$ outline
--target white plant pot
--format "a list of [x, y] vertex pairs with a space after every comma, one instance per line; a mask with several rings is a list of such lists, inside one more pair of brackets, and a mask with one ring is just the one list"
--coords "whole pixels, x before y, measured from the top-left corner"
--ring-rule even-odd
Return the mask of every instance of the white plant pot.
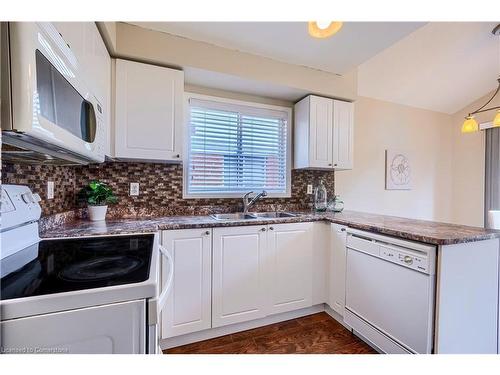
[[93, 221], [104, 221], [107, 211], [108, 205], [103, 205], [105, 206], [88, 206], [88, 211], [90, 220]]

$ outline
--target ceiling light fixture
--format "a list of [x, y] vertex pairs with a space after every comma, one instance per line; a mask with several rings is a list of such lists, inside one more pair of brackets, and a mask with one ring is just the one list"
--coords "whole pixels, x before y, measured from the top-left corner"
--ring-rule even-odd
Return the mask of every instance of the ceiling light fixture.
[[[475, 114], [489, 111], [497, 109], [496, 115], [493, 121], [493, 127], [500, 127], [500, 106], [485, 108], [496, 96], [500, 91], [500, 73], [497, 79], [497, 87], [494, 93], [490, 99], [486, 103], [476, 110], [468, 114], [465, 118], [461, 131], [463, 133], [471, 133], [476, 132], [480, 130], [479, 125], [474, 117]], [[499, 37], [499, 54], [500, 52], [500, 23], [492, 30], [492, 34]], [[499, 70], [500, 72], [500, 65]]]
[[335, 34], [342, 28], [343, 22], [334, 21], [330, 22], [331, 21], [309, 21], [308, 24], [308, 29], [309, 35], [315, 38], [327, 38]]

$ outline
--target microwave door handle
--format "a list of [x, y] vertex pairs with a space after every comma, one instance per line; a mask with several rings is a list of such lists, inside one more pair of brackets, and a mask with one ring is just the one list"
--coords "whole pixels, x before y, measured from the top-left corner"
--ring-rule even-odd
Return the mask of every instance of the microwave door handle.
[[159, 245], [159, 249], [161, 254], [165, 257], [168, 263], [169, 267], [169, 272], [167, 280], [163, 286], [162, 291], [158, 299], [157, 305], [157, 309], [158, 315], [162, 311], [165, 305], [171, 290], [173, 280], [174, 266], [173, 259], [171, 255], [165, 247]]

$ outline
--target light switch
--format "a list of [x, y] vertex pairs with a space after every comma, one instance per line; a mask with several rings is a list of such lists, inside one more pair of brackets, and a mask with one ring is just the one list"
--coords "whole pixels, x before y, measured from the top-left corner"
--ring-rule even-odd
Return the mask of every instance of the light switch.
[[47, 199], [54, 199], [54, 182], [52, 181], [48, 181], [47, 184]]
[[307, 187], [307, 194], [313, 194], [313, 186], [312, 184], [308, 184]]
[[130, 196], [138, 196], [139, 194], [139, 183], [130, 183]]

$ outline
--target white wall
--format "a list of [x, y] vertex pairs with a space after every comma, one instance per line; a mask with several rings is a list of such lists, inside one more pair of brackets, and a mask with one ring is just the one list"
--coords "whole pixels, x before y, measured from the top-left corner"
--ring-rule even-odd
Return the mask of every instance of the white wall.
[[[407, 217], [450, 222], [452, 215], [452, 132], [450, 115], [424, 110], [363, 97], [359, 97], [355, 104], [354, 165], [354, 169], [349, 171], [339, 171], [335, 175], [336, 194], [340, 194], [344, 200], [346, 209]], [[409, 153], [412, 168], [413, 188], [408, 191], [385, 190], [385, 151], [388, 147]]]

